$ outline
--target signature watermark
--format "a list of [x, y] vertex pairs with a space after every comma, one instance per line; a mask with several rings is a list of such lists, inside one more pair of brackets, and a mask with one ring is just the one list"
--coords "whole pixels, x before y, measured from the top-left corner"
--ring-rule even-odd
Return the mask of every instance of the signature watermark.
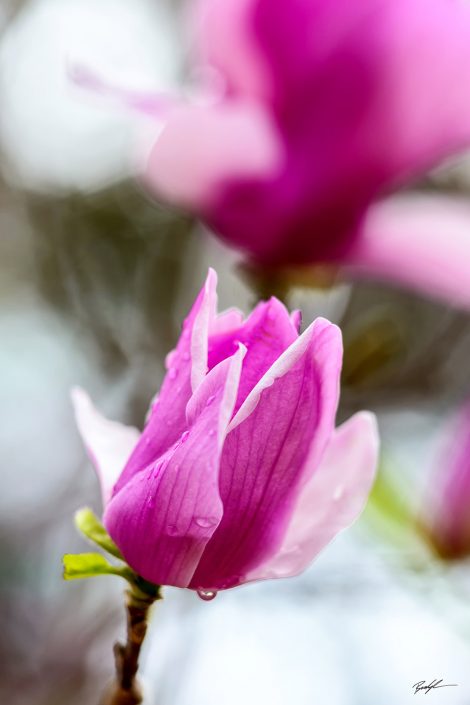
[[433, 690], [450, 687], [457, 687], [458, 684], [447, 684], [443, 683], [443, 679], [435, 679], [428, 683], [424, 680], [416, 683], [412, 686], [415, 695], [421, 692], [428, 694]]

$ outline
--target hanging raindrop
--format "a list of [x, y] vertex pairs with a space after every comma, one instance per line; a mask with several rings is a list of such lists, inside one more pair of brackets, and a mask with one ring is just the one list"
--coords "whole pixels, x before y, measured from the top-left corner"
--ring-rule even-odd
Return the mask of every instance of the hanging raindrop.
[[214, 599], [217, 595], [217, 591], [213, 590], [197, 589], [197, 593], [200, 599], [204, 601], [210, 601]]

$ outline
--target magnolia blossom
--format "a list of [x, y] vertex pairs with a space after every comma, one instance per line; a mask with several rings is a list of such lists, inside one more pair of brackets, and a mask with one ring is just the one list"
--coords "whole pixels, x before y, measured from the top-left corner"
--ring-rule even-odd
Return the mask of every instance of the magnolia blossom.
[[[196, 38], [193, 66], [200, 79], [196, 101], [176, 101], [167, 107], [165, 127], [153, 146], [146, 169], [146, 178], [158, 196], [198, 213], [215, 232], [259, 263], [272, 266], [323, 263], [339, 264], [359, 273], [391, 279], [462, 305], [470, 305], [468, 265], [470, 254], [470, 207], [466, 202], [432, 196], [401, 196], [389, 200], [389, 194], [416, 179], [446, 157], [470, 146], [470, 3], [460, 0], [243, 0], [198, 0], [191, 16]], [[161, 103], [146, 108], [161, 119]]]
[[177, 347], [167, 358], [168, 370], [143, 432], [103, 419], [82, 390], [73, 392], [78, 426], [100, 478], [104, 505], [104, 525], [131, 567], [150, 582], [194, 589], [206, 595], [253, 580], [286, 577], [300, 573], [337, 533], [356, 519], [365, 504], [374, 475], [379, 446], [374, 415], [361, 411], [335, 430], [334, 423], [338, 401], [342, 351], [340, 329], [320, 317], [299, 336], [299, 313], [290, 314], [276, 298], [260, 303], [246, 320], [237, 309], [216, 315], [216, 276], [212, 270], [185, 323]]
[[459, 559], [470, 555], [470, 404], [467, 403], [453, 422], [452, 427], [447, 440], [446, 447], [439, 460], [432, 489], [432, 496], [427, 503], [425, 521], [429, 528], [429, 535], [439, 554], [446, 559]]

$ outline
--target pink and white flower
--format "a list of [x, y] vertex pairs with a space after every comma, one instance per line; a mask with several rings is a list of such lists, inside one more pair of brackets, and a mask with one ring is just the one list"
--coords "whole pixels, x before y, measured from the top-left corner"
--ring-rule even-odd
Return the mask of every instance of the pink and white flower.
[[290, 315], [277, 299], [259, 303], [246, 320], [237, 309], [216, 314], [216, 275], [212, 270], [185, 323], [177, 347], [167, 358], [168, 370], [143, 432], [103, 419], [82, 389], [73, 393], [78, 426], [100, 478], [104, 507], [104, 525], [131, 567], [150, 582], [213, 592], [259, 579], [286, 577], [300, 573], [336, 534], [356, 519], [364, 507], [374, 476], [379, 443], [374, 415], [361, 411], [335, 430], [334, 424], [338, 401], [342, 351], [341, 333], [337, 327], [320, 317], [299, 336], [299, 314]]
[[174, 104], [165, 117], [167, 123], [152, 149], [144, 177], [159, 197], [194, 211], [224, 240], [245, 252], [255, 262], [269, 266], [326, 263], [344, 266], [354, 273], [389, 279], [464, 306], [470, 305], [470, 279], [467, 272], [470, 253], [470, 206], [462, 200], [429, 196], [389, 198], [391, 194], [416, 180], [447, 157], [470, 147], [470, 4], [460, 0], [198, 0], [192, 17], [197, 41], [192, 65], [205, 80], [199, 86], [199, 101]]

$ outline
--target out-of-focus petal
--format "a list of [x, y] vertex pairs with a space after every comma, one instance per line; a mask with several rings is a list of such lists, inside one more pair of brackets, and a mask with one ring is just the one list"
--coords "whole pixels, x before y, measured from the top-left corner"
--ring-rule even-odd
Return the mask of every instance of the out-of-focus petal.
[[248, 318], [240, 327], [218, 335], [211, 335], [209, 339], [209, 353], [208, 360], [210, 368], [234, 353], [240, 342], [247, 347], [247, 353], [244, 360], [241, 380], [235, 410], [235, 414], [247, 396], [265, 373], [278, 358], [298, 337], [297, 331], [285, 306], [273, 296], [269, 301], [259, 303]]
[[221, 450], [236, 398], [244, 349], [240, 348], [232, 358], [224, 361], [208, 374], [191, 399], [188, 415], [193, 424], [165, 454], [131, 479], [110, 501], [104, 517], [105, 526], [131, 567], [146, 579], [155, 583], [186, 587], [190, 581], [203, 550], [220, 521], [223, 510], [219, 492], [218, 481]]
[[457, 306], [470, 307], [470, 280], [469, 273], [470, 251], [470, 204], [464, 199], [426, 195], [418, 196], [404, 195], [377, 204], [370, 209], [355, 241], [345, 259], [354, 275], [359, 274], [395, 282], [425, 294], [444, 299]]
[[201, 60], [209, 63], [222, 74], [228, 88], [224, 102], [230, 114], [251, 100], [277, 126], [272, 143], [282, 144], [283, 158], [270, 160], [279, 149], [262, 148], [262, 160], [252, 144], [261, 143], [262, 119], [255, 130], [246, 112], [242, 127], [234, 127], [220, 107], [201, 113], [201, 122], [189, 116], [170, 120], [155, 150], [147, 177], [164, 196], [194, 210], [226, 241], [249, 254], [256, 261], [273, 266], [330, 260], [339, 257], [347, 248], [366, 209], [372, 201], [407, 183], [470, 144], [470, 94], [463, 87], [469, 83], [470, 49], [470, 5], [462, 0], [329, 0], [241, 0], [202, 0], [200, 12]]
[[216, 68], [225, 79], [229, 95], [240, 94], [254, 98], [261, 98], [272, 93], [273, 77], [255, 32], [253, 24], [256, 0], [198, 0], [194, 6], [192, 22], [195, 32], [196, 46], [200, 59]]
[[115, 484], [139, 438], [140, 434], [136, 428], [127, 426], [107, 419], [98, 412], [86, 392], [78, 387], [73, 389], [71, 395], [78, 429], [97, 473], [100, 483], [103, 503], [105, 507], [110, 498], [112, 489]]
[[315, 557], [334, 537], [337, 533], [354, 522], [363, 510], [374, 479], [378, 458], [379, 440], [375, 416], [368, 412], [359, 412], [336, 430], [318, 467], [299, 495], [292, 518], [281, 546], [274, 556], [247, 576], [247, 581], [295, 576], [305, 570]]
[[445, 444], [439, 456], [434, 475], [422, 514], [422, 524], [428, 527], [428, 535], [434, 546], [443, 559], [464, 559], [470, 555], [470, 404], [468, 400], [452, 423]]
[[225, 102], [212, 107], [188, 107], [175, 112], [167, 123], [153, 148], [147, 166], [146, 178], [151, 186], [163, 198], [203, 213], [217, 203], [220, 190], [227, 179], [238, 178], [260, 178], [277, 171], [282, 161], [283, 153], [276, 129], [268, 113], [259, 105], [241, 101], [235, 103]]
[[[342, 352], [341, 335], [338, 328], [323, 319], [318, 319], [279, 358], [250, 393], [230, 424], [221, 460], [220, 491], [224, 509], [222, 521], [205, 550], [190, 587], [211, 589], [231, 587], [243, 582], [246, 575], [273, 553], [281, 544], [300, 485], [312, 471], [319, 460], [332, 433], [337, 405]], [[306, 469], [307, 456], [312, 464]]]
[[142, 470], [166, 451], [186, 429], [186, 406], [193, 392], [202, 381], [207, 371], [207, 362], [208, 336], [212, 321], [215, 319], [217, 302], [216, 288], [217, 278], [215, 271], [210, 269], [205, 283], [184, 323], [181, 335], [175, 350], [167, 356], [166, 362], [168, 370], [162, 385], [160, 393], [152, 408], [148, 422], [134, 451], [116, 485], [116, 492], [136, 473]]
[[[309, 154], [314, 172], [319, 159], [326, 169], [324, 147], [331, 158], [348, 159], [349, 150], [357, 151], [356, 173], [360, 176], [364, 166], [372, 170], [382, 162], [388, 177], [394, 174], [402, 176], [427, 166], [467, 143], [470, 137], [470, 101], [462, 85], [467, 84], [470, 55], [470, 7], [461, 0], [365, 0], [353, 3], [348, 0], [293, 0], [289, 2], [282, 0], [202, 0], [202, 17], [204, 57], [223, 73], [232, 92], [270, 99], [286, 132], [293, 128], [305, 136], [309, 133], [319, 149]], [[256, 77], [262, 71], [264, 78], [255, 82], [272, 90], [253, 91], [248, 64]], [[247, 48], [234, 57], [233, 46]]]
[[106, 98], [111, 98], [131, 109], [154, 118], [163, 122], [181, 102], [174, 97], [164, 93], [138, 91], [115, 85], [98, 75], [94, 70], [83, 65], [74, 65], [69, 68], [69, 77], [77, 86], [96, 93]]

